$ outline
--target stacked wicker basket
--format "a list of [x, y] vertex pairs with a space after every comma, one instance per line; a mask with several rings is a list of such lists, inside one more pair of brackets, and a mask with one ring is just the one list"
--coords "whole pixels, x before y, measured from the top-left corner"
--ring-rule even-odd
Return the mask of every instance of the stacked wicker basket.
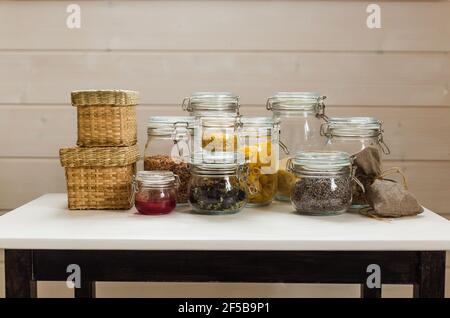
[[65, 167], [68, 193], [68, 209], [129, 209], [132, 205], [132, 184], [139, 155], [136, 145], [137, 141], [136, 106], [138, 102], [138, 92], [122, 90], [103, 90], [99, 91], [90, 90], [86, 91], [75, 91], [71, 93], [72, 105], [77, 107], [78, 139], [76, 147], [60, 149], [60, 158], [62, 166]]

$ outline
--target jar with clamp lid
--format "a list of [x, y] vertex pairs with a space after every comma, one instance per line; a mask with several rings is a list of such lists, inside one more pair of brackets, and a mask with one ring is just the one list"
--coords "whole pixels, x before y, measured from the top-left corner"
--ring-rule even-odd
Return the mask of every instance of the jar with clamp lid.
[[[382, 123], [378, 119], [371, 117], [348, 117], [344, 118], [330, 117], [327, 122], [322, 125], [321, 130], [322, 135], [327, 136], [326, 147], [327, 150], [344, 151], [352, 155], [355, 155], [362, 150], [368, 147], [372, 147], [377, 150], [381, 159], [383, 154], [386, 155], [390, 154], [390, 150], [384, 141], [383, 134]], [[353, 182], [353, 194], [352, 209], [360, 209], [368, 206], [362, 188]], [[356, 171], [356, 177], [358, 178], [358, 171]]]
[[147, 215], [155, 215], [166, 214], [172, 212], [176, 206], [177, 193], [177, 189], [179, 185], [179, 180], [178, 176], [169, 171], [139, 171], [136, 176], [135, 181], [135, 207], [139, 213]]
[[144, 160], [144, 170], [166, 170], [171, 171], [179, 177], [180, 181], [177, 197], [177, 204], [188, 204], [187, 190], [190, 174], [188, 164], [192, 151], [194, 124], [194, 118], [187, 116], [153, 116], [148, 119], [147, 129], [148, 139], [145, 147]]
[[244, 157], [241, 153], [223, 152], [216, 152], [212, 153], [204, 152], [200, 152], [193, 155], [190, 166], [192, 176], [189, 185], [189, 202], [192, 208], [195, 213], [214, 215], [234, 214], [242, 210], [245, 206], [247, 202], [247, 191], [245, 183], [245, 164]]
[[288, 160], [287, 165], [288, 171], [294, 173], [298, 178], [293, 187], [291, 195], [291, 202], [296, 211], [302, 214], [315, 215], [331, 215], [340, 214], [346, 211], [351, 206], [352, 193], [351, 189], [352, 171], [352, 166], [349, 154], [342, 152], [332, 152], [322, 151], [320, 152], [300, 152], [293, 158]]
[[320, 127], [323, 122], [322, 118], [326, 118], [324, 100], [326, 97], [318, 93], [310, 92], [278, 92], [268, 99], [266, 103], [266, 108], [272, 112], [273, 116], [280, 124], [280, 144], [283, 151], [280, 152], [280, 168], [278, 172], [278, 192], [276, 196], [276, 200], [289, 201], [292, 187], [296, 180], [295, 175], [286, 171], [286, 161], [299, 151], [310, 151], [323, 149], [324, 142], [324, 138], [320, 133]]
[[241, 118], [242, 128], [240, 137], [242, 146], [240, 148], [245, 157], [247, 165], [247, 173], [246, 182], [248, 190], [248, 206], [261, 206], [270, 204], [274, 198], [277, 192], [277, 177], [279, 161], [279, 123], [271, 117], [244, 117]]
[[194, 148], [196, 152], [203, 150], [211, 152], [234, 152], [238, 150], [239, 120], [239, 97], [229, 92], [198, 92], [184, 99], [182, 105], [183, 110], [188, 111], [195, 119]]

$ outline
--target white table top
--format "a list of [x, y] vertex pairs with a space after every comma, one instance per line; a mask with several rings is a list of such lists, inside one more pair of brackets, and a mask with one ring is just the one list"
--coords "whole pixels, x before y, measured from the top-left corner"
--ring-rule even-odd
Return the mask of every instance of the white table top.
[[202, 216], [189, 213], [189, 208], [180, 209], [168, 215], [158, 216], [139, 216], [134, 208], [129, 211], [69, 211], [66, 207], [66, 194], [47, 194], [9, 213], [0, 217], [0, 248], [9, 249], [47, 249], [128, 250], [304, 250], [450, 250], [450, 222], [429, 210], [416, 217], [412, 217], [382, 221], [348, 213], [342, 215], [316, 217], [294, 214], [289, 204], [275, 203], [267, 207], [257, 209], [251, 208], [245, 209], [239, 214], [227, 216]]

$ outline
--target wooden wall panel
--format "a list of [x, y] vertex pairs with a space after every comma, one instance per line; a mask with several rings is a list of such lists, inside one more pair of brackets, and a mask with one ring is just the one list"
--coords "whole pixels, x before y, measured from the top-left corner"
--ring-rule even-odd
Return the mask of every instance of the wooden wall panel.
[[31, 49], [78, 50], [248, 50], [265, 51], [269, 50], [376, 51], [448, 51], [450, 34], [450, 4], [445, 1], [431, 1], [402, 3], [386, 1], [379, 2], [382, 10], [382, 29], [373, 30], [366, 28], [366, 6], [372, 2], [360, 1], [75, 1], [81, 6], [82, 14], [81, 30], [72, 30], [65, 27], [67, 1], [39, 1], [39, 5], [30, 5], [30, 1], [0, 1], [0, 49], [27, 50]]
[[319, 91], [328, 96], [329, 105], [356, 106], [450, 106], [450, 97], [448, 85], [450, 81], [450, 55], [443, 53], [332, 53], [309, 53], [251, 52], [229, 53], [203, 52], [164, 53], [158, 52], [93, 52], [87, 53], [73, 52], [0, 52], [0, 74], [8, 74], [8, 79], [0, 82], [0, 102], [4, 104], [64, 104], [70, 101], [70, 91], [77, 89], [96, 88], [124, 88], [140, 90], [143, 104], [178, 104], [183, 97], [194, 91], [218, 91], [229, 90], [241, 95], [243, 104], [263, 105], [266, 98], [276, 91]]

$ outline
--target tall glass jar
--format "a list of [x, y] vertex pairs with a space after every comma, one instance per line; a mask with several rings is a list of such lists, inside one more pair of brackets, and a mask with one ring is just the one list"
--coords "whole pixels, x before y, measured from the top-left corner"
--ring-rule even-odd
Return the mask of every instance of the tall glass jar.
[[167, 214], [174, 210], [176, 205], [177, 193], [177, 189], [179, 185], [179, 178], [170, 171], [139, 171], [136, 176], [135, 181], [135, 207], [139, 213], [147, 215], [152, 215]]
[[352, 198], [351, 184], [352, 176], [352, 167], [349, 154], [342, 152], [324, 152], [300, 152], [293, 158], [288, 160], [287, 166], [288, 170], [296, 175], [298, 178], [293, 187], [291, 195], [291, 202], [296, 211], [302, 214], [315, 215], [331, 215], [340, 214], [346, 211], [350, 207]]
[[[327, 137], [326, 148], [330, 150], [341, 151], [345, 151], [352, 155], [356, 154], [367, 147], [373, 147], [378, 150], [380, 156], [391, 153], [388, 147], [384, 142], [383, 137], [382, 123], [378, 119], [371, 117], [352, 117], [344, 118], [330, 117], [327, 122], [322, 125], [322, 134]], [[352, 209], [359, 209], [368, 206], [362, 188], [353, 182], [353, 194]], [[358, 171], [356, 171], [357, 176], [358, 178]]]
[[243, 168], [244, 166], [244, 158], [241, 153], [222, 152], [206, 153], [208, 152], [194, 153], [191, 162], [191, 172], [192, 176], [189, 185], [189, 202], [192, 208], [195, 213], [213, 215], [233, 214], [242, 210], [245, 206], [247, 202], [247, 191], [244, 179], [245, 172]]
[[220, 152], [229, 151], [234, 152], [238, 150], [239, 118], [239, 97], [229, 92], [197, 92], [184, 99], [182, 105], [183, 110], [188, 111], [190, 115], [195, 118], [195, 124], [194, 147], [195, 151], [205, 150], [211, 152]]
[[188, 199], [187, 191], [190, 174], [188, 164], [192, 151], [193, 130], [194, 122], [193, 118], [188, 116], [184, 117], [176, 116], [153, 116], [148, 119], [147, 130], [148, 139], [145, 147], [144, 160], [144, 170], [168, 170], [179, 176], [180, 182], [177, 198], [177, 204], [188, 204]]
[[274, 119], [280, 122], [280, 138], [283, 150], [280, 154], [280, 168], [278, 172], [278, 192], [276, 196], [276, 200], [289, 201], [292, 187], [296, 180], [295, 175], [285, 170], [287, 160], [294, 154], [299, 151], [306, 151], [319, 150], [323, 148], [324, 140], [320, 133], [320, 129], [322, 122], [322, 117], [325, 117], [324, 112], [325, 107], [323, 101], [326, 98], [318, 93], [308, 92], [278, 92], [268, 99], [266, 104], [266, 108], [272, 111]]
[[248, 206], [261, 206], [270, 204], [274, 198], [277, 192], [277, 175], [279, 163], [279, 123], [270, 117], [241, 117], [242, 128], [240, 137], [241, 141], [241, 153], [244, 154], [247, 165], [247, 171], [246, 182], [248, 190]]

